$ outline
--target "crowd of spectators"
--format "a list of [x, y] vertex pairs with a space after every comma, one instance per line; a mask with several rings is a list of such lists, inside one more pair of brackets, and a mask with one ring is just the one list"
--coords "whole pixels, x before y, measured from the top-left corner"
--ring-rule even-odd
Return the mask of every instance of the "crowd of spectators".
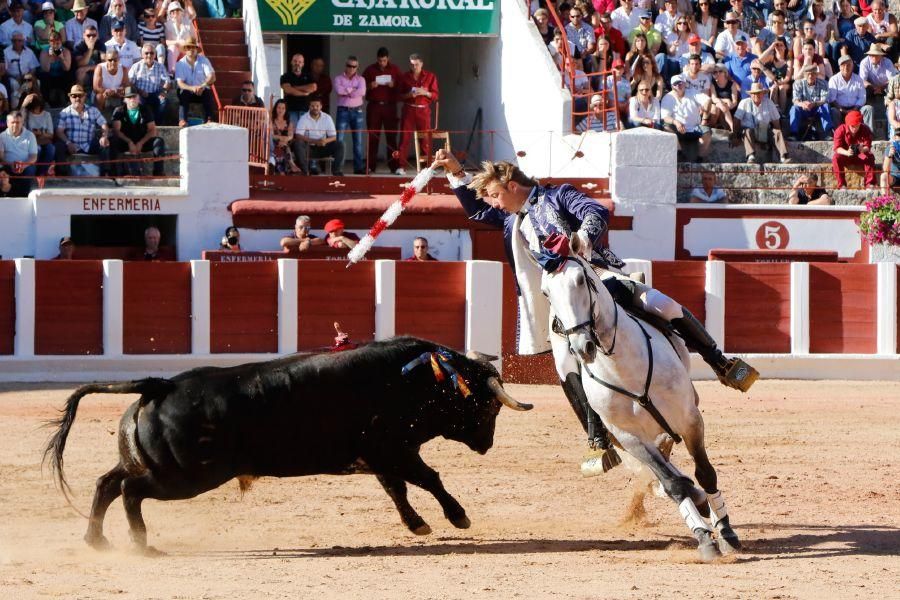
[[[873, 124], [876, 116], [885, 114], [890, 155], [884, 156], [885, 179], [900, 168], [888, 164], [900, 155], [900, 148], [893, 149], [894, 132], [900, 125], [900, 73], [895, 66], [900, 50], [897, 16], [890, 14], [883, 0], [640, 0], [598, 0], [543, 0], [532, 2], [533, 21], [575, 94], [575, 114], [585, 115], [578, 130], [636, 127], [652, 127], [677, 134], [681, 159], [701, 162], [709, 151], [711, 127], [726, 130], [735, 144], [743, 142], [747, 162], [792, 161], [785, 140], [834, 140], [833, 167], [838, 187], [846, 186], [843, 174], [847, 166], [865, 169], [865, 186], [874, 188]], [[568, 49], [563, 50], [563, 38], [545, 5], [551, 1], [564, 26]]]

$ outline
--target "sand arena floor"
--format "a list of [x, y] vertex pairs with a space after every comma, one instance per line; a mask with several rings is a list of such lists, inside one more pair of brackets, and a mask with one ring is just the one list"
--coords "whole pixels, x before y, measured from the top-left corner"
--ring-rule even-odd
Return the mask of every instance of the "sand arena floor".
[[[537, 404], [532, 413], [501, 412], [493, 449], [483, 458], [456, 443], [435, 439], [422, 453], [467, 510], [473, 524], [471, 530], [456, 530], [444, 519], [435, 500], [420, 490], [411, 490], [411, 501], [433, 528], [433, 535], [419, 539], [406, 531], [386, 494], [372, 476], [263, 479], [242, 499], [235, 481], [190, 501], [143, 503], [151, 544], [170, 554], [153, 560], [131, 553], [121, 501], [114, 502], [106, 520], [106, 534], [116, 549], [101, 554], [83, 544], [86, 521], [68, 507], [39, 462], [48, 431], [39, 427], [59, 407], [74, 386], [0, 385], [0, 596], [5, 599], [48, 598], [401, 598], [854, 598], [900, 598], [900, 383], [762, 381], [746, 396], [706, 381], [698, 385], [707, 426], [708, 449], [745, 551], [708, 566], [697, 561], [695, 546], [671, 501], [648, 497], [645, 523], [622, 524], [632, 489], [632, 475], [621, 467], [601, 478], [583, 479], [578, 471], [583, 435], [559, 388], [543, 386], [508, 386], [518, 398]], [[95, 479], [116, 463], [115, 431], [118, 417], [132, 396], [91, 396], [82, 401], [64, 458], [79, 509], [88, 512]], [[685, 466], [686, 451], [677, 446], [672, 459]]]

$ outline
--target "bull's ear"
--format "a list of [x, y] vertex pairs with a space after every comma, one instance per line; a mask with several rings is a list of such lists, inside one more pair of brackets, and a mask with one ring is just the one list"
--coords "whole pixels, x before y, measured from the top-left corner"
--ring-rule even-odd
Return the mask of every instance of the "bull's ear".
[[480, 361], [485, 362], [492, 362], [498, 360], [497, 356], [485, 354], [480, 352], [476, 350], [470, 350], [466, 352], [466, 357], [471, 359]]

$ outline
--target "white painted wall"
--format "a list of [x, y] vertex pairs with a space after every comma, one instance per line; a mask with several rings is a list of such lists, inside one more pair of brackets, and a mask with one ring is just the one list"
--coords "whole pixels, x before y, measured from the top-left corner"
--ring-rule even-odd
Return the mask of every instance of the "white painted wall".
[[[28, 198], [1, 198], [0, 203], [0, 256], [9, 259], [27, 256], [33, 256], [35, 251], [35, 230], [34, 223], [35, 219], [33, 202]], [[68, 234], [68, 223], [65, 232], [57, 236], [56, 240]]]

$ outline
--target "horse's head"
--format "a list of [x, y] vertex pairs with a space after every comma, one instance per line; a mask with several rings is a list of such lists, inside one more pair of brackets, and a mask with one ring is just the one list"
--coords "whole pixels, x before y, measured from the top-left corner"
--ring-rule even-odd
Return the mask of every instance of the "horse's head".
[[599, 347], [594, 328], [594, 301], [597, 291], [597, 284], [587, 264], [578, 258], [570, 257], [554, 272], [544, 272], [542, 278], [542, 291], [548, 299], [556, 317], [573, 350], [584, 360], [588, 362], [593, 360]]

